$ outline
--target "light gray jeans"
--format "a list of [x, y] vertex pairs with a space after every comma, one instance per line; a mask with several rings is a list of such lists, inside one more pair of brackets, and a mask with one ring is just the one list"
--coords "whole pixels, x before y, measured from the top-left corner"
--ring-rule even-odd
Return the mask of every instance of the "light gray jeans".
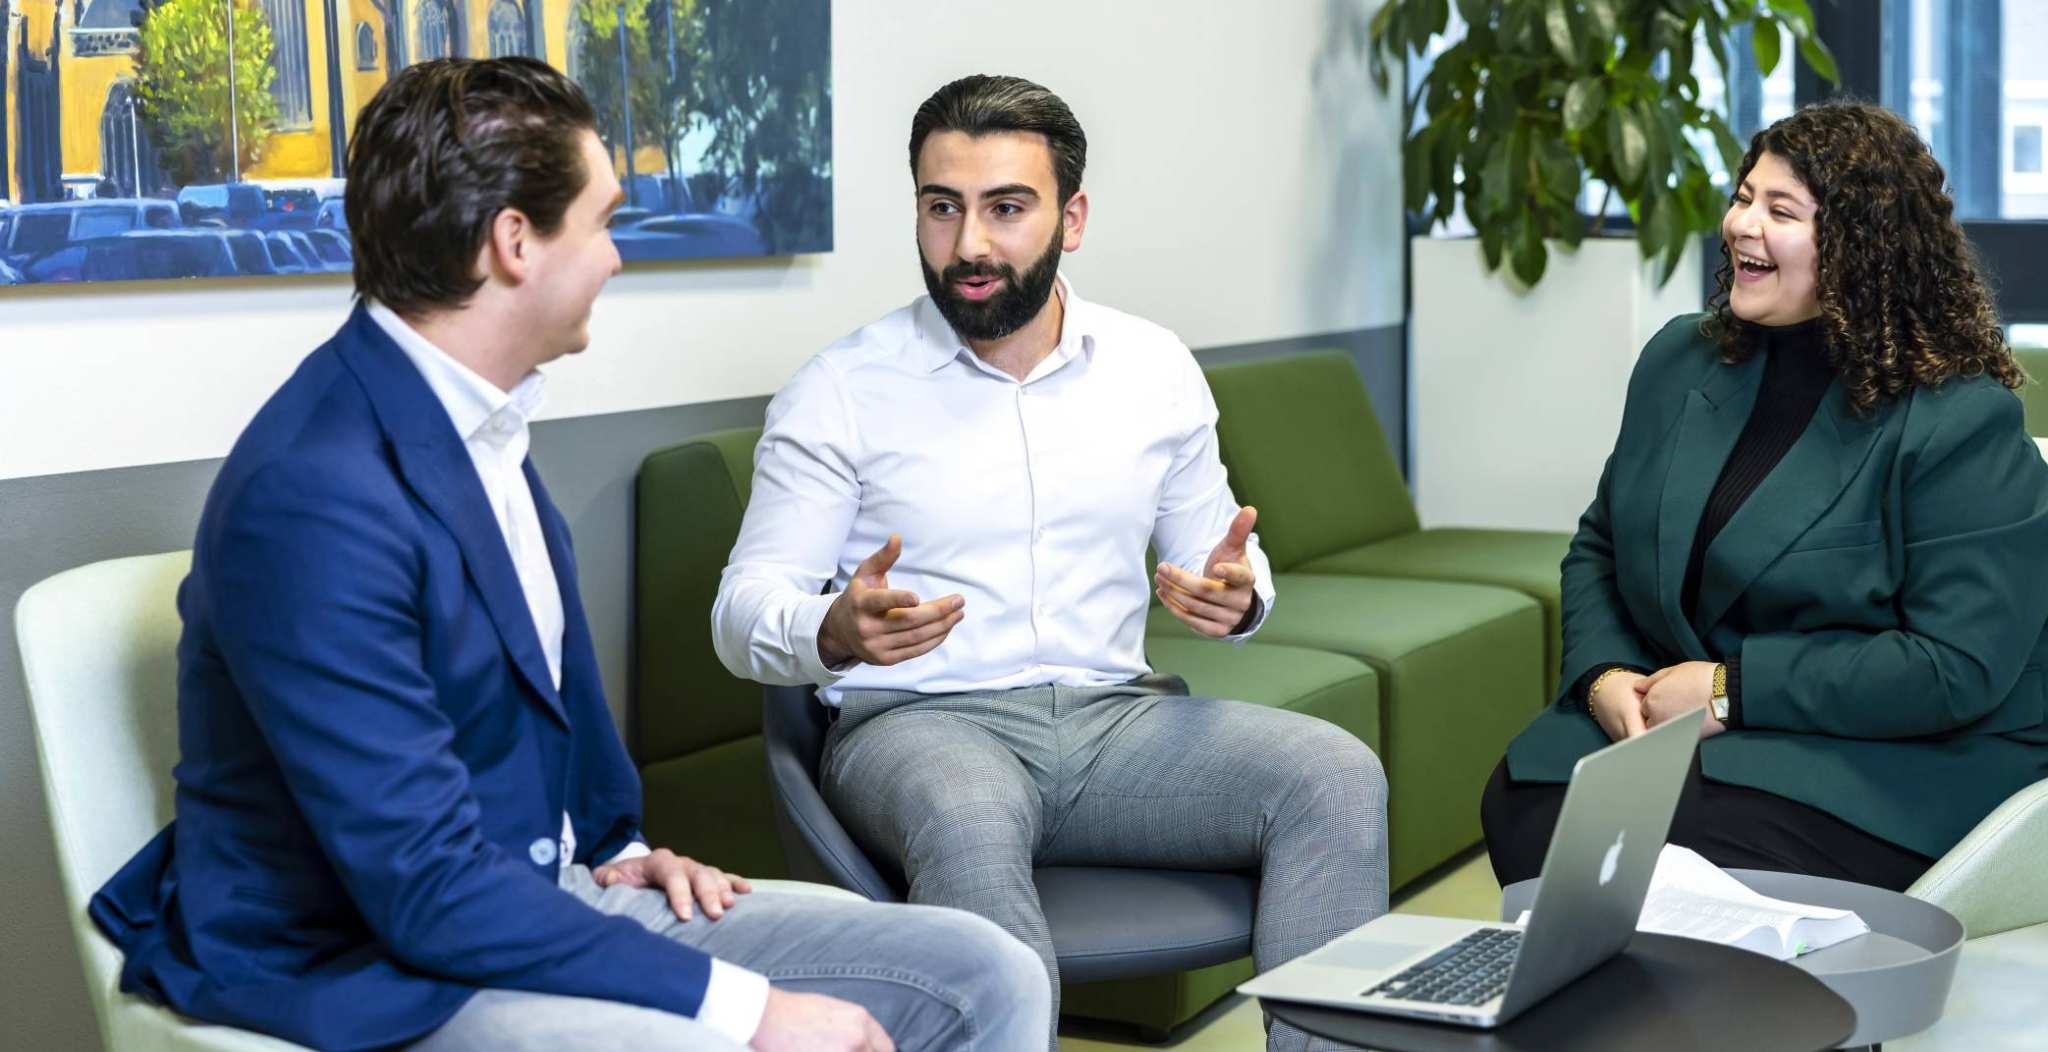
[[[1179, 678], [1154, 676], [1119, 686], [1088, 688], [1049, 686], [976, 694], [927, 695], [888, 691], [848, 691], [828, 738], [820, 782], [828, 803], [863, 849], [902, 866], [912, 903], [957, 907], [989, 917], [1038, 953], [1051, 980], [1054, 1019], [1058, 1009], [1058, 969], [1031, 871], [1039, 865], [1105, 865], [1209, 870], [1260, 869], [1253, 960], [1262, 973], [1384, 913], [1388, 903], [1386, 780], [1376, 755], [1349, 733], [1314, 717], [1242, 702], [1187, 696]], [[1329, 1047], [1286, 1025], [1272, 1025], [1267, 1040], [1273, 1051]]]
[[[863, 1005], [902, 1050], [1034, 1051], [1047, 1041], [1047, 980], [1037, 957], [992, 923], [962, 911], [764, 892], [748, 894], [715, 923], [698, 910], [690, 921], [678, 921], [661, 890], [597, 886], [586, 866], [571, 866], [563, 870], [560, 887], [604, 913], [628, 917], [653, 931], [737, 965], [764, 973], [778, 989], [824, 994]], [[737, 1052], [739, 1048], [693, 1019], [617, 1002], [504, 990], [479, 991], [449, 1022], [409, 1048], [416, 1052], [549, 1052], [579, 1048], [614, 1048], [645, 1052]]]

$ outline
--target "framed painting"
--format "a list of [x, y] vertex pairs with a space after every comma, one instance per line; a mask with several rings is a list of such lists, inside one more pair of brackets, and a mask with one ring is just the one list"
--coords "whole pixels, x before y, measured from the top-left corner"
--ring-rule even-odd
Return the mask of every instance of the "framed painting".
[[613, 219], [613, 239], [627, 261], [780, 255], [829, 251], [833, 245], [829, 0], [0, 0], [0, 284], [287, 275], [351, 270], [343, 161], [356, 112], [397, 69], [435, 57], [526, 55], [561, 68], [588, 92], [629, 201]]

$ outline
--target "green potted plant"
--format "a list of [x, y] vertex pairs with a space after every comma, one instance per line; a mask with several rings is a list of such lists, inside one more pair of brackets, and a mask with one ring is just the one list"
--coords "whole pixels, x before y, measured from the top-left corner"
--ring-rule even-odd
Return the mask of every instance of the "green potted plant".
[[[1781, 59], [1784, 28], [1807, 64], [1831, 83], [1836, 77], [1834, 59], [1816, 35], [1808, 0], [1455, 0], [1465, 33], [1438, 54], [1408, 106], [1410, 132], [1404, 147], [1405, 205], [1437, 222], [1451, 218], [1461, 201], [1493, 271], [1504, 258], [1524, 285], [1538, 284], [1547, 264], [1546, 240], [1576, 247], [1603, 215], [1583, 216], [1577, 202], [1588, 178], [1597, 179], [1626, 203], [1643, 256], [1661, 261], [1659, 282], [1668, 281], [1689, 241], [1717, 226], [1730, 189], [1713, 183], [1703, 149], [1718, 148], [1725, 170], [1735, 171], [1744, 151], [1694, 76], [1695, 48], [1703, 41], [1724, 73], [1731, 70], [1729, 39], [1748, 29], [1760, 70], [1768, 76]], [[1371, 23], [1373, 73], [1385, 91], [1388, 59], [1425, 51], [1448, 27], [1451, 0], [1388, 0]]]
[[[1570, 531], [1587, 505], [1615, 438], [1629, 375], [1642, 344], [1670, 319], [1701, 307], [1701, 234], [1717, 228], [1732, 189], [1714, 173], [1736, 170], [1744, 150], [1695, 71], [1696, 49], [1704, 48], [1723, 71], [1732, 71], [1731, 48], [1750, 47], [1767, 75], [1793, 50], [1824, 79], [1835, 77], [1833, 58], [1817, 38], [1808, 0], [1454, 0], [1463, 30], [1451, 27], [1452, 0], [1389, 0], [1368, 25], [1370, 64], [1383, 86], [1400, 56], [1436, 50], [1431, 67], [1407, 101], [1403, 204], [1433, 226], [1462, 212], [1476, 238], [1416, 237], [1410, 241], [1409, 369], [1413, 483], [1424, 524]], [[1602, 235], [1608, 194], [1625, 204], [1634, 239]], [[1585, 196], [1589, 179], [1606, 188]]]

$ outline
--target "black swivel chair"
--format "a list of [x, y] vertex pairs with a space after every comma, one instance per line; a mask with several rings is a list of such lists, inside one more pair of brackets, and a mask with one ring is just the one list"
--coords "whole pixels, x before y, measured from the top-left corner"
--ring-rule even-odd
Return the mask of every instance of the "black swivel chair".
[[[1257, 882], [1252, 874], [1107, 867], [1040, 867], [1034, 877], [1050, 930], [1063, 982], [1090, 982], [1168, 973], [1218, 964], [1249, 955]], [[763, 730], [780, 837], [792, 878], [841, 886], [880, 902], [903, 902], [905, 886], [900, 874], [880, 870], [854, 842], [820, 796], [816, 780], [830, 716], [809, 686], [765, 688]]]

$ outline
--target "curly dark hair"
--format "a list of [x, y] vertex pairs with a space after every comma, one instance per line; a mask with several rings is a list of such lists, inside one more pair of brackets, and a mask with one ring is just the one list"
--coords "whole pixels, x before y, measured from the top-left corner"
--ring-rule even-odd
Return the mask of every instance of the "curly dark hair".
[[[1952, 378], [1988, 374], [2011, 389], [2026, 379], [2007, 344], [1974, 252], [1954, 217], [1954, 202], [1944, 190], [1944, 171], [1917, 133], [1904, 119], [1881, 107], [1852, 99], [1809, 104], [1757, 134], [1742, 161], [1737, 188], [1767, 150], [1785, 161], [1816, 200], [1817, 290], [1826, 351], [1856, 412], [1867, 413], [1919, 386], [1935, 387]], [[1729, 364], [1745, 361], [1757, 351], [1758, 331], [1734, 316], [1728, 303], [1734, 264], [1725, 244], [1708, 325]]]

